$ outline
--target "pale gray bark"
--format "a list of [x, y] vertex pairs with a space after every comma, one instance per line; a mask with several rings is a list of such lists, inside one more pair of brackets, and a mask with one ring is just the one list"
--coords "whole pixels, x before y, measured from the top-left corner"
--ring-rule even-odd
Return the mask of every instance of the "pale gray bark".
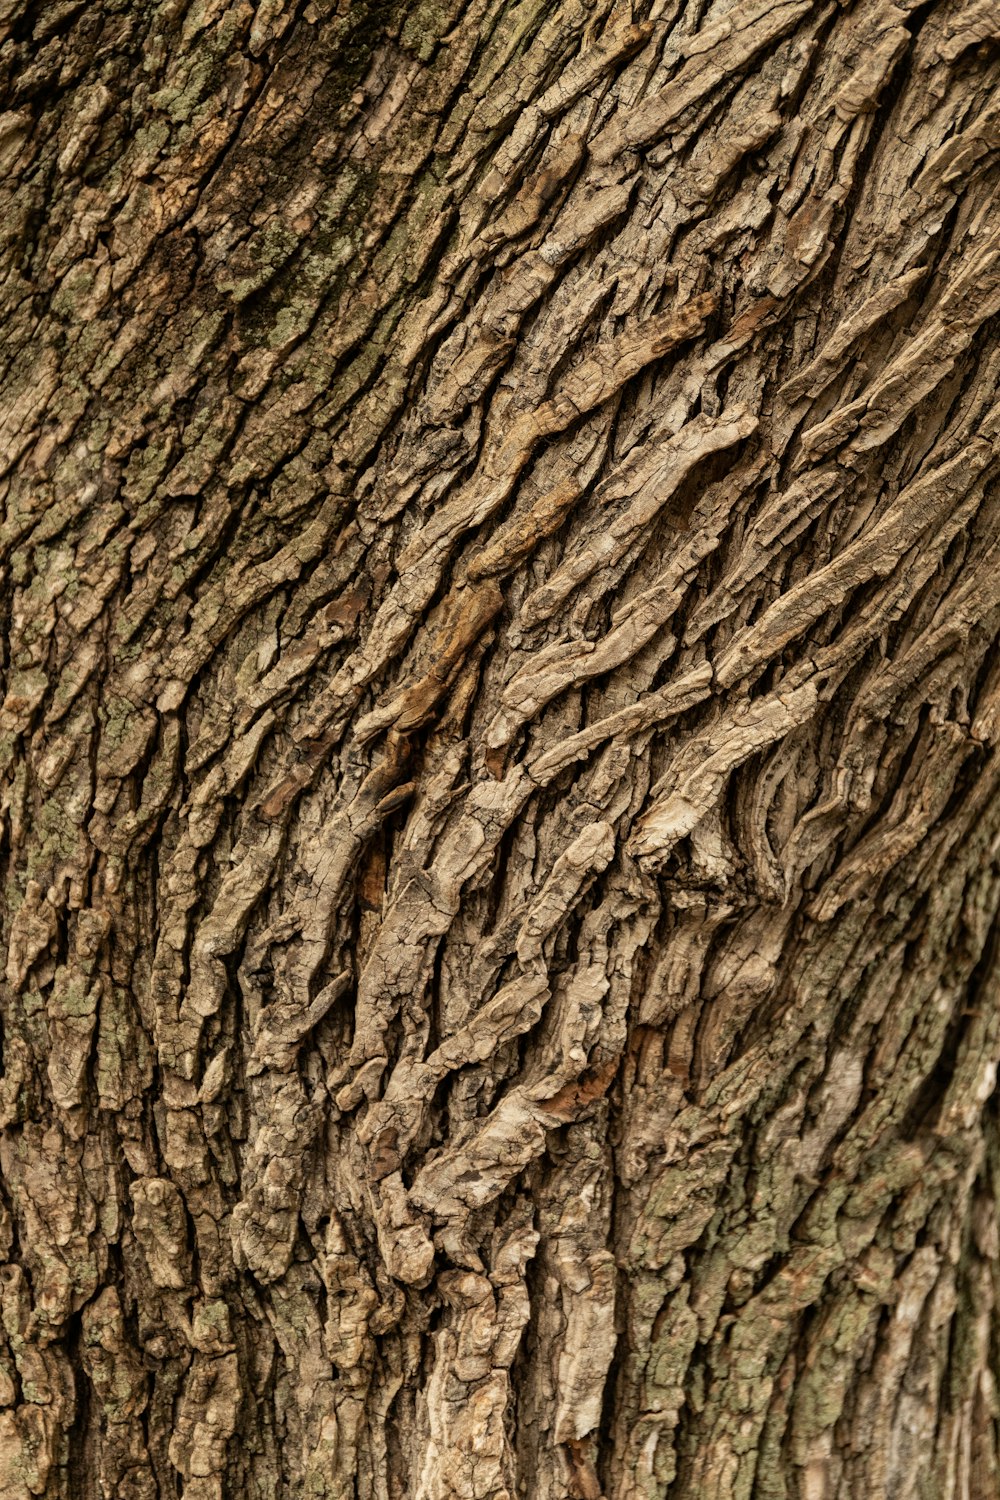
[[235, 0], [0, 2], [4, 691], [0, 737], [4, 884], [0, 1173], [0, 1499], [318, 1500], [993, 1500], [1000, 1486], [997, 1395], [1000, 742], [999, 13], [993, 0], [723, 0], [708, 4], [506, 0]]

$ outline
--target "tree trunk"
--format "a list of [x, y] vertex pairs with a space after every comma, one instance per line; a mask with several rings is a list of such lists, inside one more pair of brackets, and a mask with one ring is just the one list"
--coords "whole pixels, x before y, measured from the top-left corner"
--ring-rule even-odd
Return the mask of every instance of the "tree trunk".
[[1000, 249], [996, 0], [635, 0], [307, 0], [3, 0], [3, 290], [3, 987], [0, 1098], [0, 1500], [563, 1500], [994, 1500], [998, 1493], [1000, 909]]

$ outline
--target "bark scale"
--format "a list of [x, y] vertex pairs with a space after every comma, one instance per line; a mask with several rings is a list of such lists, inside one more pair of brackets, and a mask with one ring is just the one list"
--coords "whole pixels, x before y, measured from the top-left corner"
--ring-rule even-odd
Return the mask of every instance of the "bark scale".
[[991, 0], [538, 4], [536, 0], [162, 0], [0, 4], [3, 352], [2, 1061], [0, 1080], [0, 1499], [657, 1500], [992, 1500], [997, 1493], [1000, 660], [998, 13]]

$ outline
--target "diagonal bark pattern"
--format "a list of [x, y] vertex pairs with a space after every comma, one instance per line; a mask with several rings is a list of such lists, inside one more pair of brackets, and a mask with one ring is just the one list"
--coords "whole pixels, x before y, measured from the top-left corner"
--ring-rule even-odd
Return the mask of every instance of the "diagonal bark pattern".
[[340, 0], [8, 0], [0, 6], [2, 724], [2, 1068], [0, 1092], [0, 1500], [224, 1500], [861, 1500], [992, 1500], [997, 1493], [1000, 876], [1000, 224], [998, 12], [990, 0], [635, 0]]

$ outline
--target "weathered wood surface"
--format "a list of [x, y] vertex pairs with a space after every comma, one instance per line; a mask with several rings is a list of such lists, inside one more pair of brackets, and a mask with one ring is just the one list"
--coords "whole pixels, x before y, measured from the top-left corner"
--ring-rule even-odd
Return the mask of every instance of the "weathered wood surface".
[[999, 10], [991, 0], [720, 0], [720, 4], [499, 0], [259, 0], [5, 0], [0, 9], [2, 212], [3, 987], [0, 1098], [0, 1499], [654, 1500], [993, 1500], [997, 1493], [1000, 786]]

